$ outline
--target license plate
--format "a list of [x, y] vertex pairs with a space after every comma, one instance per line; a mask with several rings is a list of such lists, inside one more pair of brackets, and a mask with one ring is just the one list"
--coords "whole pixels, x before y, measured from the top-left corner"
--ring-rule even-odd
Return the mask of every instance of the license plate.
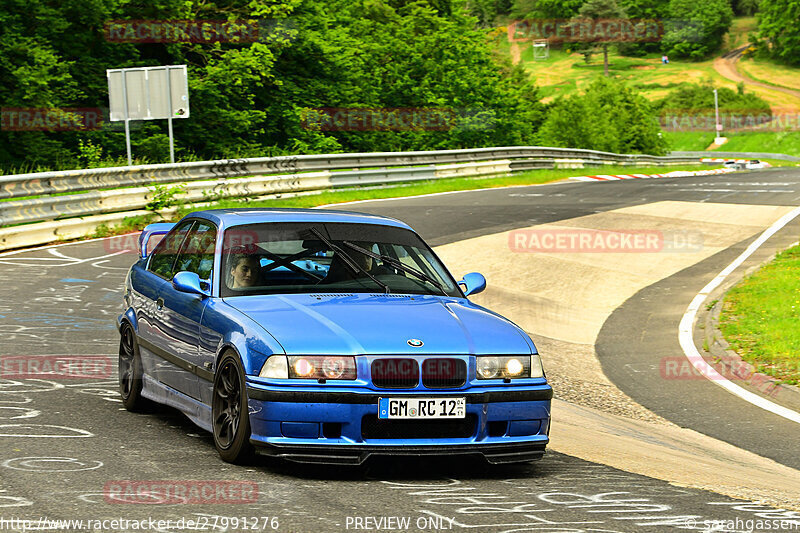
[[465, 418], [465, 410], [466, 402], [464, 397], [458, 398], [379, 398], [379, 419], [426, 419], [449, 418]]

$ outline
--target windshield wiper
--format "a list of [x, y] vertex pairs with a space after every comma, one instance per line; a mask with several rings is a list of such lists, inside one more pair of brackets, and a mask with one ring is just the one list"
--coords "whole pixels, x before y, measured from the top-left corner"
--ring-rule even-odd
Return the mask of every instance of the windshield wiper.
[[446, 296], [450, 296], [440, 283], [425, 273], [403, 263], [399, 260], [387, 255], [376, 253], [348, 241], [342, 241], [343, 244], [358, 252], [368, 256], [382, 261], [391, 265], [396, 268], [405, 272], [411, 274], [420, 279], [431, 284]]
[[309, 229], [317, 238], [339, 255], [345, 264], [355, 273], [364, 273], [373, 281], [384, 289], [385, 294], [389, 294], [391, 292], [389, 286], [379, 280], [369, 272], [356, 263], [343, 249], [322, 235], [320, 231], [313, 227]]

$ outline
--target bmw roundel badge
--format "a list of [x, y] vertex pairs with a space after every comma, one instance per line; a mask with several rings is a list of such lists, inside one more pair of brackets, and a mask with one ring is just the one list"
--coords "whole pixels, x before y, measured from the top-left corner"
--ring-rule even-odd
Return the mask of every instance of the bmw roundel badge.
[[410, 339], [406, 341], [408, 345], [414, 347], [419, 347], [423, 346], [424, 342], [418, 339]]

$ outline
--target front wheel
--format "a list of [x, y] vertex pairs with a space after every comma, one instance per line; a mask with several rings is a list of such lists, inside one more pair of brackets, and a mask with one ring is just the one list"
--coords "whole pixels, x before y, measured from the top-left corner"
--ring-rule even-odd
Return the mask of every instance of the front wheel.
[[253, 448], [249, 441], [251, 433], [244, 374], [241, 362], [235, 353], [228, 352], [221, 359], [214, 379], [212, 407], [213, 431], [214, 444], [220, 456], [224, 461], [237, 464], [241, 464], [250, 460], [254, 454]]

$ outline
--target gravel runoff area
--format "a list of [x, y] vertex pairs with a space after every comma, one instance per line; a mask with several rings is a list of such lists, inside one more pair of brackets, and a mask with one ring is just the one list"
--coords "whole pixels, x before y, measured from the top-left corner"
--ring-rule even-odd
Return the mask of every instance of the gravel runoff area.
[[565, 401], [627, 418], [651, 423], [674, 426], [674, 424], [637, 403], [613, 384], [604, 374], [597, 359], [593, 345], [572, 343], [536, 335], [529, 333], [541, 354], [548, 381], [553, 387], [555, 397]]

